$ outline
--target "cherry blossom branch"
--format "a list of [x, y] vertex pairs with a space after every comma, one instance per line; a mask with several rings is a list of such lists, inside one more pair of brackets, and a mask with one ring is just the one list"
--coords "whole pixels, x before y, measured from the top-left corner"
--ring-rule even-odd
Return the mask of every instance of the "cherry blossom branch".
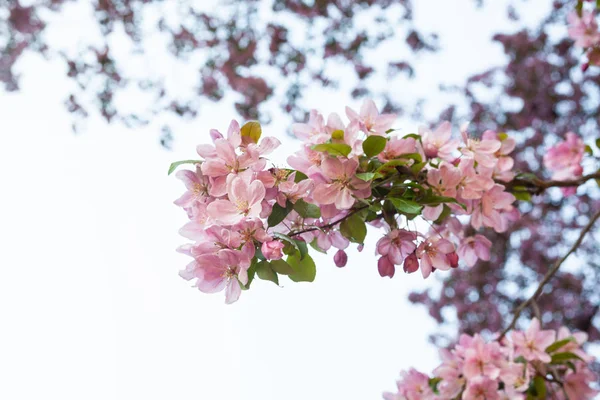
[[600, 170], [598, 172], [582, 176], [577, 179], [560, 181], [556, 180], [549, 180], [545, 181], [538, 178], [530, 179], [516, 178], [509, 182], [498, 181], [498, 183], [503, 184], [506, 188], [507, 191], [520, 191], [515, 189], [518, 187], [524, 188], [526, 192], [536, 195], [540, 194], [547, 189], [553, 187], [577, 187], [592, 179], [596, 179], [600, 180]]
[[289, 237], [293, 237], [301, 234], [317, 230], [328, 229], [333, 227], [340, 223], [351, 216], [364, 209], [369, 207], [367, 205], [363, 205], [363, 206], [356, 208], [352, 210], [347, 214], [339, 219], [331, 223], [321, 226], [316, 226], [309, 228], [304, 229], [296, 232], [294, 232], [288, 235]]
[[591, 229], [594, 224], [600, 217], [600, 209], [590, 220], [588, 224], [582, 230], [578, 238], [566, 254], [554, 264], [554, 265], [546, 274], [540, 283], [532, 296], [519, 305], [515, 311], [513, 319], [509, 325], [501, 334], [498, 340], [500, 340], [505, 336], [507, 332], [514, 328], [520, 315], [525, 308], [536, 301], [540, 296], [544, 287], [557, 272], [562, 264], [581, 244], [585, 236]]

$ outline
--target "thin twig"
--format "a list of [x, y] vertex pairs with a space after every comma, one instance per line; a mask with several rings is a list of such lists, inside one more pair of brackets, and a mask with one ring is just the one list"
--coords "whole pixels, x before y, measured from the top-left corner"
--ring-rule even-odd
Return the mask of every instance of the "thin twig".
[[368, 207], [368, 205], [364, 205], [362, 206], [352, 210], [347, 214], [343, 217], [329, 224], [321, 226], [316, 226], [295, 232], [288, 235], [290, 237], [296, 236], [305, 233], [317, 230], [328, 229], [334, 226], [348, 218], [354, 214]]
[[585, 236], [591, 229], [593, 225], [600, 216], [600, 211], [598, 211], [590, 220], [588, 224], [584, 227], [576, 241], [565, 255], [555, 263], [553, 267], [548, 271], [540, 283], [532, 296], [519, 305], [515, 311], [513, 319], [507, 328], [500, 334], [499, 341], [505, 336], [507, 332], [514, 328], [521, 313], [531, 302], [537, 300], [540, 296], [542, 294], [543, 288], [559, 269], [562, 264], [581, 244]]

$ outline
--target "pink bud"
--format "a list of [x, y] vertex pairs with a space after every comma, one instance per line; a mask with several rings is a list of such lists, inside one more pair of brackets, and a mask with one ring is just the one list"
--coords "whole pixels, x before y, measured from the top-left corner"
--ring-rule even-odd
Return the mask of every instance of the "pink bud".
[[387, 256], [383, 256], [385, 257], [381, 257], [378, 261], [378, 270], [381, 277], [383, 277], [387, 276], [391, 278], [394, 276], [395, 271], [395, 267], [393, 263], [391, 262]]
[[413, 251], [404, 261], [404, 263], [403, 268], [405, 273], [412, 273], [417, 271], [419, 267], [419, 263], [416, 255]]
[[450, 264], [451, 268], [457, 268], [458, 266], [459, 257], [458, 256], [456, 252], [452, 252], [445, 255], [447, 260]]
[[348, 258], [346, 253], [342, 250], [338, 250], [334, 256], [334, 261], [337, 267], [341, 268], [345, 266], [346, 266]]
[[358, 252], [362, 252], [364, 248], [364, 244], [359, 244], [357, 247]]
[[261, 247], [261, 251], [265, 258], [269, 260], [277, 260], [283, 258], [282, 248], [283, 250], [284, 245], [281, 241], [277, 240], [272, 241], [264, 242]]

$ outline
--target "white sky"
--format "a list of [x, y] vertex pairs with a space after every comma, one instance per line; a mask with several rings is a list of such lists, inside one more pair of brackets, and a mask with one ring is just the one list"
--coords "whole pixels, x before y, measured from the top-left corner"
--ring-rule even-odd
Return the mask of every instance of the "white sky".
[[[61, 106], [69, 85], [60, 66], [30, 55], [18, 66], [24, 76], [21, 93], [0, 95], [0, 175], [2, 186], [0, 201], [0, 325], [0, 399], [183, 399], [232, 400], [378, 399], [383, 390], [392, 390], [399, 370], [413, 366], [429, 372], [438, 360], [426, 337], [436, 328], [424, 308], [409, 304], [406, 297], [411, 290], [435, 285], [433, 280], [424, 282], [418, 274], [407, 276], [399, 272], [393, 280], [379, 278], [373, 253], [376, 236], [371, 234], [363, 254], [350, 250], [348, 267], [339, 271], [329, 257], [314, 254], [319, 269], [314, 284], [295, 284], [282, 278], [282, 288], [258, 279], [234, 306], [225, 306], [223, 295], [203, 295], [176, 274], [189, 260], [174, 249], [186, 241], [176, 233], [187, 217], [171, 203], [182, 192], [182, 184], [165, 174], [170, 161], [195, 157], [195, 144], [208, 141], [208, 128], [226, 129], [232, 114], [229, 105], [206, 105], [196, 122], [178, 122], [174, 152], [167, 152], [158, 145], [156, 126], [131, 131], [92, 117], [83, 133], [74, 136], [70, 128], [71, 119]], [[489, 32], [503, 27], [503, 4], [474, 12], [469, 0], [453, 2], [429, 0], [419, 2], [415, 16], [431, 29], [443, 32], [444, 54], [425, 58], [419, 70], [420, 83], [411, 84], [412, 93], [432, 91], [443, 76], [455, 81], [502, 59], [499, 46], [488, 46]], [[335, 95], [309, 94], [310, 106], [342, 113], [345, 102]], [[72, 14], [49, 34], [70, 38], [86, 23]], [[281, 122], [264, 130], [282, 140], [287, 155], [299, 145], [285, 134]]]

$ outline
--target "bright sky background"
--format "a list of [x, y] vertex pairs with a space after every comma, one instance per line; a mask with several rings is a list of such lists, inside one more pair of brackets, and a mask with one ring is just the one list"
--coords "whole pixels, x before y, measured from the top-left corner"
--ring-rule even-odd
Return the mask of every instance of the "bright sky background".
[[[21, 93], [0, 93], [0, 174], [2, 186], [0, 213], [2, 244], [0, 252], [0, 399], [30, 399], [93, 400], [121, 399], [292, 400], [319, 399], [378, 399], [383, 390], [392, 390], [399, 370], [413, 366], [429, 372], [438, 360], [426, 337], [436, 328], [425, 309], [411, 304], [405, 299], [411, 290], [436, 285], [434, 280], [423, 281], [419, 274], [407, 276], [399, 272], [393, 280], [378, 277], [374, 252], [375, 235], [371, 235], [362, 254], [350, 249], [348, 266], [340, 271], [328, 256], [314, 254], [318, 267], [316, 282], [296, 284], [282, 278], [281, 288], [257, 279], [236, 305], [226, 306], [222, 295], [203, 295], [176, 274], [189, 260], [174, 249], [186, 241], [176, 233], [187, 217], [171, 202], [181, 194], [183, 185], [165, 173], [170, 162], [195, 157], [195, 145], [209, 141], [208, 128], [226, 129], [233, 114], [228, 104], [205, 105], [197, 121], [176, 124], [174, 151], [167, 152], [158, 145], [156, 125], [132, 131], [91, 117], [82, 133], [74, 135], [70, 128], [71, 119], [62, 106], [69, 84], [59, 63], [48, 63], [37, 56], [26, 56], [18, 67], [24, 76]], [[441, 33], [443, 53], [421, 59], [418, 82], [397, 91], [410, 95], [435, 91], [440, 80], [459, 83], [465, 76], [503, 60], [499, 45], [489, 46], [490, 32], [507, 28], [503, 0], [477, 12], [469, 0], [445, 1], [419, 0], [414, 14], [419, 24]], [[85, 9], [72, 8], [48, 34], [65, 41], [86, 34]], [[359, 105], [335, 95], [309, 94], [309, 107], [342, 113], [344, 105]], [[284, 125], [276, 122], [264, 130], [283, 141], [278, 163], [299, 144], [288, 136]], [[413, 123], [398, 122], [408, 132], [417, 128]], [[144, 101], [132, 95], [129, 101]]]

